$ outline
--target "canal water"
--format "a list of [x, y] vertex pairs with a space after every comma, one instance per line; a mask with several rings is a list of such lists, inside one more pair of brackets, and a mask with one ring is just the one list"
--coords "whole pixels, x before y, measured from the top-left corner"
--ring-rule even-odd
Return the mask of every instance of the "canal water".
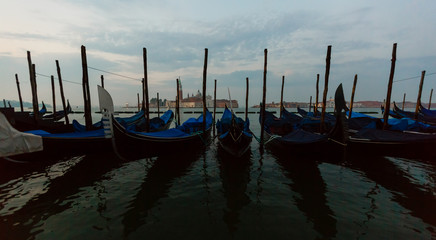
[[[411, 159], [395, 157], [365, 157], [359, 156], [333, 157], [322, 154], [309, 156], [296, 156], [291, 153], [279, 154], [268, 149], [260, 153], [258, 141], [253, 140], [250, 152], [242, 159], [234, 159], [222, 152], [215, 141], [199, 152], [180, 152], [168, 157], [143, 159], [120, 160], [109, 150], [102, 149], [101, 153], [51, 161], [40, 160], [32, 163], [18, 163], [0, 160], [0, 239], [431, 239], [436, 237], [436, 163], [431, 159]], [[261, 134], [257, 114], [250, 114], [251, 128], [257, 137]], [[183, 115], [183, 119], [200, 115], [193, 113]], [[75, 119], [83, 120], [83, 116], [76, 114]]]

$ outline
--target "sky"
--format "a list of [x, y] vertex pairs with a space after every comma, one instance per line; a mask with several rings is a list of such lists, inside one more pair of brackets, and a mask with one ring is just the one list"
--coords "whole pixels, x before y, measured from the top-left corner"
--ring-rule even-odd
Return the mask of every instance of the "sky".
[[86, 47], [92, 106], [98, 106], [97, 86], [100, 82], [100, 76], [104, 75], [105, 87], [112, 96], [115, 106], [135, 105], [141, 89], [140, 79], [144, 76], [143, 48], [147, 48], [147, 62], [150, 99], [159, 93], [160, 98], [175, 100], [177, 78], [181, 79], [184, 97], [202, 89], [203, 67], [206, 47], [208, 51], [207, 82], [207, 94], [213, 96], [215, 78], [217, 82], [217, 99], [228, 98], [230, 93], [232, 99], [238, 100], [241, 106], [245, 106], [246, 77], [249, 77], [249, 106], [258, 104], [262, 98], [264, 59], [264, 49], [268, 49], [267, 60], [267, 102], [280, 102], [281, 76], [285, 76], [284, 102], [309, 102], [310, 96], [315, 99], [316, 74], [320, 74], [320, 99], [324, 88], [327, 46], [332, 45], [332, 52], [328, 91], [328, 97], [333, 96], [335, 88], [342, 82], [347, 100], [350, 98], [354, 75], [358, 75], [355, 101], [383, 101], [386, 97], [391, 63], [393, 43], [397, 43], [397, 57], [392, 94], [392, 101], [402, 102], [404, 92], [408, 101], [416, 101], [421, 72], [426, 71], [422, 100], [428, 103], [431, 88], [436, 88], [436, 1], [430, 0], [411, 1], [335, 0], [326, 1], [260, 0], [223, 0], [219, 1], [191, 0], [178, 1], [174, 0], [145, 1], [133, 0], [46, 0], [30, 1], [18, 0], [10, 1], [0, 0], [0, 99], [18, 100], [15, 73], [19, 78], [23, 101], [32, 102], [26, 51], [30, 51], [37, 72], [38, 100], [52, 104], [50, 75], [54, 75], [56, 80], [56, 103], [61, 104], [55, 60], [59, 60], [63, 81], [65, 96], [73, 106], [83, 106], [81, 49], [82, 45]]

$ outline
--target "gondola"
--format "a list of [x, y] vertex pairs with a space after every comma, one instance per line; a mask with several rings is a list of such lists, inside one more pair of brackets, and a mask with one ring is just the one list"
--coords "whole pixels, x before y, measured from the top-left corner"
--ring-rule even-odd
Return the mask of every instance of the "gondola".
[[[317, 110], [315, 115], [313, 112], [307, 112], [306, 110], [302, 109], [299, 107], [297, 107], [297, 111], [302, 117], [306, 117], [317, 118], [317, 119], [321, 118], [321, 112]], [[336, 118], [335, 119], [335, 115], [329, 113], [325, 113], [325, 119], [328, 121], [335, 122]]]
[[22, 159], [27, 161], [42, 160], [46, 158], [60, 158], [70, 156], [74, 156], [100, 152], [102, 149], [111, 150], [111, 143], [110, 138], [106, 138], [105, 135], [104, 129], [98, 129], [100, 130], [95, 130], [83, 132], [57, 133], [51, 133], [41, 130], [36, 130], [28, 131], [25, 133], [33, 134], [41, 137], [43, 141], [43, 151], [28, 155], [21, 156], [17, 156], [17, 159]]
[[428, 109], [421, 105], [419, 107], [419, 112], [425, 116], [432, 117], [436, 118], [436, 110], [432, 110]]
[[[13, 154], [9, 154], [9, 159], [21, 161], [36, 161], [56, 159], [59, 160], [65, 157], [69, 157], [79, 155], [100, 152], [104, 149], [106, 151], [112, 151], [112, 143], [110, 137], [103, 127], [101, 129], [79, 132], [51, 133], [44, 130], [32, 130], [24, 132], [24, 134], [33, 136], [33, 137], [42, 139], [42, 148], [37, 151], [17, 151]], [[113, 106], [112, 101], [107, 101], [100, 104], [101, 109], [108, 109], [105, 111], [113, 113]]]
[[266, 140], [265, 141], [265, 145], [283, 152], [295, 154], [309, 154], [319, 152], [336, 152], [343, 149], [346, 138], [346, 134], [343, 121], [344, 115], [343, 111], [345, 107], [345, 101], [343, 96], [342, 83], [337, 89], [335, 94], [336, 116], [336, 120], [333, 129], [325, 133], [318, 133], [313, 131], [305, 130], [302, 125], [291, 125], [283, 118], [277, 118], [271, 113], [265, 111], [265, 120], [264, 131]]
[[[383, 129], [382, 120], [361, 114], [352, 114], [359, 119], [367, 119], [369, 124], [362, 127], [349, 136], [347, 143], [347, 151], [353, 154], [366, 155], [383, 155], [409, 157], [432, 157], [436, 156], [434, 149], [436, 142], [436, 129], [435, 127], [406, 117], [399, 119], [394, 118], [388, 119], [387, 129]], [[351, 118], [352, 120], [356, 118]]]
[[[389, 116], [394, 117], [392, 118], [400, 119], [405, 117], [405, 116], [392, 110], [389, 110]], [[381, 109], [382, 114], [384, 114], [384, 109], [385, 109], [383, 105], [382, 104]], [[395, 106], [395, 103], [394, 104]]]
[[[150, 119], [149, 124], [149, 132], [156, 132], [169, 129], [169, 128], [171, 124], [174, 119], [174, 112], [170, 109], [163, 113], [160, 117], [155, 117]], [[132, 130], [139, 131], [145, 131], [146, 129], [146, 119], [145, 117], [138, 120], [140, 121], [135, 121], [133, 125], [129, 119], [123, 119], [124, 121], [125, 126], [130, 126], [130, 128], [135, 128]], [[122, 123], [122, 121], [118, 117], [117, 122]]]
[[[415, 119], [415, 112], [411, 112], [402, 110], [398, 107], [396, 105], [394, 101], [394, 107], [393, 112], [396, 114], [390, 114], [392, 117], [397, 118], [406, 118]], [[424, 123], [432, 125], [436, 125], [436, 117], [429, 115], [425, 115], [420, 112], [418, 112], [416, 120]]]
[[40, 110], [36, 119], [33, 113], [25, 112], [14, 112], [11, 116], [11, 122], [13, 127], [19, 131], [29, 131], [37, 129], [46, 131], [52, 133], [59, 133], [74, 132], [72, 125], [67, 125], [62, 121], [55, 120], [54, 118], [46, 118], [45, 115], [47, 111], [44, 102], [41, 110]]
[[405, 132], [396, 131], [373, 128], [365, 128], [350, 136], [347, 142], [347, 151], [348, 151], [354, 154], [365, 155], [382, 155], [408, 157], [435, 157], [436, 153], [434, 150], [434, 146], [436, 146], [436, 135], [433, 133]]
[[346, 112], [346, 116], [348, 117], [346, 120], [348, 131], [351, 135], [365, 128], [382, 128], [383, 126], [383, 122], [378, 118], [364, 114], [356, 112], [352, 112], [350, 117], [349, 118], [350, 114], [348, 110]]
[[13, 116], [14, 125], [12, 126], [16, 129], [20, 131], [29, 131], [37, 129], [43, 130], [52, 133], [57, 133], [74, 132], [72, 125], [66, 125], [64, 121], [55, 121], [52, 119], [44, 119], [40, 118], [35, 120], [34, 116], [30, 116], [28, 112], [15, 112]]
[[207, 110], [206, 117], [206, 131], [202, 132], [203, 115], [197, 118], [190, 118], [181, 125], [170, 129], [157, 132], [138, 132], [134, 130], [126, 128], [112, 117], [112, 126], [114, 145], [118, 154], [122, 157], [150, 157], [167, 155], [172, 154], [183, 154], [183, 152], [195, 150], [201, 148], [210, 141], [210, 135], [212, 123], [212, 114]]
[[[319, 129], [321, 121], [321, 116], [322, 112], [317, 111], [315, 115], [313, 112], [307, 112], [306, 110], [302, 109], [299, 107], [297, 107], [297, 111], [302, 117], [303, 118], [301, 123], [300, 124], [304, 129], [310, 131], [314, 131], [315, 129]], [[329, 113], [325, 113], [324, 122], [324, 128], [327, 130], [331, 130], [334, 126], [336, 122], [336, 118], [335, 115]]]
[[[203, 131], [203, 114], [197, 118], [191, 118], [187, 120], [179, 126], [158, 132], [140, 132], [130, 128], [126, 128], [115, 119], [110, 108], [108, 112], [102, 108], [104, 119], [108, 118], [108, 123], [104, 123], [106, 133], [110, 134], [112, 138], [112, 145], [115, 152], [119, 157], [124, 158], [150, 157], [183, 154], [187, 151], [193, 151], [204, 148], [210, 141], [210, 134], [212, 127], [213, 116], [207, 109], [206, 114], [206, 124], [204, 133]], [[98, 89], [101, 102], [103, 98], [108, 99], [112, 102], [110, 94], [100, 86]]]
[[[145, 131], [146, 125], [145, 111], [146, 110], [142, 109], [134, 115], [129, 117], [114, 117], [118, 122], [126, 128], [132, 129], [136, 131]], [[150, 119], [150, 132], [153, 132], [165, 130], [169, 128], [174, 118], [174, 112], [171, 110], [167, 110], [164, 114], [159, 117], [157, 117]], [[82, 132], [87, 131], [85, 125], [81, 124], [76, 120], [72, 120], [72, 124], [76, 132]], [[91, 130], [103, 129], [103, 119], [91, 125]]]
[[297, 105], [297, 110], [298, 114], [299, 114], [303, 117], [317, 117], [321, 116], [321, 112], [317, 111], [315, 112], [317, 113], [311, 112], [309, 112], [303, 109], [302, 109], [298, 106]]
[[[42, 106], [40, 110], [38, 111], [38, 115], [39, 117], [43, 117], [47, 112], [46, 106], [45, 106], [44, 102], [42, 102]], [[34, 116], [34, 113], [32, 112], [28, 114], [31, 116]]]
[[248, 117], [245, 121], [243, 119], [238, 117], [231, 111], [226, 106], [221, 119], [217, 121], [217, 133], [219, 145], [223, 149], [229, 154], [238, 157], [240, 157], [246, 153], [250, 146], [253, 136], [253, 135], [249, 128], [249, 121]]
[[68, 102], [66, 109], [66, 114], [64, 110], [56, 111], [55, 113], [49, 114], [43, 116], [43, 119], [53, 119], [54, 121], [58, 121], [65, 117], [67, 115], [72, 112], [72, 110], [69, 101]]
[[[107, 150], [112, 148], [111, 141], [107, 136], [103, 128], [95, 130], [76, 132], [72, 131], [60, 133], [53, 133], [40, 129], [33, 129], [28, 131], [22, 132], [15, 130], [18, 133], [38, 139], [41, 139], [42, 145], [37, 151], [16, 151], [10, 154], [7, 159], [21, 161], [38, 161], [55, 159], [59, 160], [65, 157], [99, 152], [103, 149]], [[101, 106], [102, 108], [109, 109], [113, 113], [113, 104], [110, 106]], [[59, 124], [59, 122], [55, 122], [51, 119], [43, 122], [50, 122]]]
[[292, 113], [288, 111], [284, 108], [282, 108], [282, 118], [286, 120], [286, 121], [291, 123], [292, 124], [299, 124], [303, 118], [303, 117], [300, 116], [294, 113]]

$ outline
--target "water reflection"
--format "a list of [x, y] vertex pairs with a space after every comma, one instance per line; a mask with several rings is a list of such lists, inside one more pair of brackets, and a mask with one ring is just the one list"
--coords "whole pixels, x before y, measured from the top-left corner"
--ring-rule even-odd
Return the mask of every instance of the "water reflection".
[[51, 159], [45, 159], [41, 161], [36, 159], [32, 161], [26, 162], [16, 161], [12, 159], [8, 158], [0, 158], [0, 168], [1, 172], [0, 177], [0, 185], [9, 181], [14, 180], [25, 177], [30, 176], [36, 172], [44, 172], [46, 168], [57, 165], [61, 162], [60, 164], [64, 163], [68, 163], [70, 158], [64, 158], [65, 162], [57, 160]]
[[220, 148], [217, 148], [217, 159], [224, 196], [226, 199], [226, 207], [223, 211], [223, 220], [227, 225], [229, 232], [232, 234], [236, 232], [238, 228], [240, 211], [241, 211], [243, 207], [249, 204], [251, 200], [247, 194], [247, 185], [250, 181], [250, 168], [252, 164], [252, 154], [250, 149], [242, 157], [238, 158], [230, 155]]
[[326, 185], [322, 177], [316, 161], [321, 157], [305, 157], [301, 156], [297, 157], [293, 157], [289, 155], [282, 155], [278, 153], [274, 153], [278, 164], [282, 167], [285, 176], [289, 178], [292, 182], [289, 186], [293, 192], [300, 194], [294, 197], [295, 203], [299, 210], [304, 213], [308, 220], [313, 223], [313, 229], [322, 236], [322, 239], [331, 239], [335, 237], [337, 233], [336, 225], [337, 223], [333, 212], [328, 205], [326, 197]]
[[[81, 191], [80, 188], [92, 185], [96, 181], [100, 180], [103, 175], [119, 165], [120, 161], [111, 154], [101, 154], [97, 156], [94, 155], [86, 156], [79, 162], [74, 165], [71, 169], [62, 175], [55, 178], [48, 178], [49, 180], [44, 187], [44, 192], [32, 198], [17, 210], [12, 211], [3, 215], [0, 224], [0, 233], [7, 234], [5, 239], [22, 239], [33, 238], [38, 234], [45, 230], [36, 228], [43, 226], [45, 220], [52, 216], [62, 212], [72, 207], [75, 203], [74, 199], [70, 197]], [[29, 182], [29, 187], [31, 190], [33, 182]], [[16, 200], [20, 195], [14, 197]]]
[[[355, 156], [349, 160], [352, 167], [358, 169], [364, 173], [366, 177], [383, 187], [389, 190], [393, 195], [393, 200], [397, 202], [402, 206], [410, 210], [410, 214], [421, 219], [425, 222], [436, 227], [436, 218], [434, 214], [436, 213], [436, 204], [435, 189], [426, 189], [410, 180], [414, 178], [408, 172], [404, 171], [393, 162], [398, 160], [394, 158], [380, 157], [367, 158]], [[434, 228], [429, 231], [435, 232]]]
[[127, 211], [122, 215], [122, 223], [124, 227], [123, 232], [124, 237], [128, 237], [131, 233], [135, 232], [138, 228], [147, 223], [146, 219], [151, 209], [156, 206], [160, 199], [167, 197], [169, 190], [172, 186], [174, 181], [175, 180], [189, 173], [190, 170], [193, 163], [200, 158], [201, 154], [184, 154], [184, 155], [161, 157], [157, 158], [153, 164], [149, 169], [136, 195], [127, 207]]

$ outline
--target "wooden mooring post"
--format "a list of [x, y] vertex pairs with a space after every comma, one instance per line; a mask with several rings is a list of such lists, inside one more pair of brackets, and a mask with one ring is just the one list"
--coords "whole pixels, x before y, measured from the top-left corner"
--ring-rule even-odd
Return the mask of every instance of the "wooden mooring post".
[[315, 117], [318, 111], [319, 95], [319, 82], [320, 74], [317, 74], [316, 87], [315, 105], [314, 106], [314, 115]]
[[216, 99], [217, 101], [216, 96], [217, 81], [215, 78], [214, 83], [214, 102], [213, 119], [213, 137], [215, 137], [216, 133], [216, 128], [215, 130], [216, 126]]
[[64, 92], [63, 87], [62, 77], [60, 68], [58, 59], [57, 61], [56, 59], [56, 65], [58, 78], [60, 91], [62, 103], [63, 108], [65, 115], [65, 121], [66, 125], [69, 125], [69, 118], [67, 112], [68, 114], [67, 106], [65, 100]]
[[309, 112], [311, 112], [312, 106], [312, 96], [310, 96], [309, 107]]
[[430, 111], [432, 98], [433, 90], [434, 89], [431, 89], [429, 100], [428, 108]]
[[246, 81], [246, 94], [245, 109], [245, 121], [249, 120], [248, 119], [248, 104], [249, 88], [249, 79], [247, 76]]
[[180, 81], [177, 77], [176, 81], [177, 87], [176, 104], [176, 109], [177, 121], [177, 125], [180, 126], [180, 97], [181, 97], [180, 94], [180, 82], [178, 81]]
[[149, 109], [149, 100], [148, 85], [148, 81], [147, 62], [147, 52], [146, 48], [143, 48], [143, 53], [144, 71], [144, 82], [145, 100], [145, 105], [146, 127], [146, 132], [149, 132], [150, 128]]
[[206, 136], [206, 97], [206, 84], [207, 72], [208, 54], [208, 50], [206, 47], [205, 49], [204, 65], [203, 70], [203, 87], [202, 92], [203, 110], [203, 135]]
[[137, 101], [138, 113], [140, 110], [140, 100], [139, 93], [137, 93]]
[[391, 67], [388, 85], [386, 101], [385, 102], [384, 116], [383, 118], [384, 120], [383, 125], [383, 129], [387, 129], [388, 125], [388, 123], [390, 108], [391, 97], [392, 89], [394, 74], [395, 70], [396, 56], [397, 43], [394, 43], [393, 46], [391, 63]]
[[104, 77], [105, 76], [101, 75], [101, 87], [104, 88]]
[[358, 78], [357, 74], [355, 74], [354, 79], [353, 85], [351, 98], [350, 103], [349, 112], [349, 116], [347, 117], [351, 118], [352, 117], [352, 113], [354, 101], [355, 92], [357, 83], [357, 78]]
[[38, 105], [37, 88], [36, 79], [35, 66], [32, 62], [31, 58], [31, 54], [30, 51], [27, 51], [27, 56], [29, 71], [31, 87], [32, 97], [32, 102], [34, 117], [35, 121], [37, 120], [39, 116], [38, 111], [39, 113]]
[[260, 145], [261, 151], [262, 151], [264, 144], [264, 131], [265, 117], [266, 99], [266, 84], [267, 78], [266, 80], [267, 74], [267, 55], [268, 51], [266, 48], [264, 51], [264, 63], [263, 82], [263, 93], [262, 97], [261, 116], [261, 126]]
[[22, 98], [21, 93], [19, 81], [18, 76], [18, 74], [15, 74], [15, 76], [17, 87], [19, 99], [21, 112], [23, 112], [24, 111], [23, 106]]
[[284, 105], [283, 107], [283, 98], [284, 84], [285, 76], [282, 76], [282, 80], [281, 91], [280, 106], [280, 115], [279, 113], [280, 118], [282, 117], [283, 109]]
[[160, 116], [160, 104], [159, 97], [159, 93], [157, 93], [157, 110], [158, 114], [157, 112], [158, 116], [159, 118]]
[[414, 117], [416, 121], [418, 118], [419, 108], [421, 105], [421, 99], [422, 91], [424, 80], [425, 75], [426, 71], [424, 71], [426, 70], [422, 71], [421, 78], [420, 82], [419, 87], [418, 95], [416, 104], [415, 113]]
[[142, 101], [141, 106], [142, 104], [141, 108], [145, 111], [145, 91], [144, 82], [144, 78], [142, 78], [141, 82], [142, 86], [141, 84], [142, 90]]
[[404, 112], [405, 101], [406, 97], [406, 93], [404, 93], [403, 98], [402, 109]]
[[82, 69], [83, 74], [82, 79], [82, 86], [83, 90], [84, 106], [84, 110], [86, 129], [87, 131], [91, 130], [92, 126], [91, 107], [91, 101], [89, 85], [88, 70], [87, 61], [86, 50], [85, 46], [81, 45]]
[[327, 49], [326, 65], [325, 78], [324, 90], [323, 97], [322, 109], [320, 127], [320, 132], [323, 133], [324, 131], [324, 125], [326, 109], [326, 102], [328, 90], [328, 85], [330, 68], [331, 50], [331, 45], [329, 45]]
[[56, 106], [55, 91], [55, 86], [54, 77], [55, 76], [51, 75], [51, 79], [52, 93], [53, 109], [53, 119], [55, 116], [56, 110]]

